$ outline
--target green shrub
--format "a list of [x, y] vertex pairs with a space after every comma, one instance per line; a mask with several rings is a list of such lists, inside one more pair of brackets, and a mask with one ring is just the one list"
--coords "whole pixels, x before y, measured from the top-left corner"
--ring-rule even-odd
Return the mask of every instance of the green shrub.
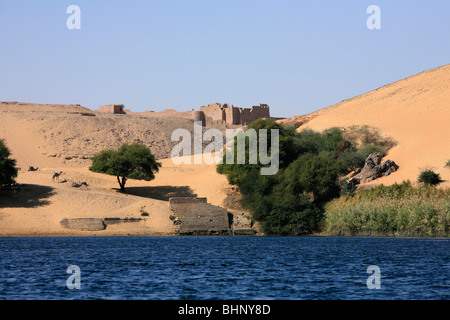
[[429, 185], [436, 185], [440, 183], [441, 181], [440, 175], [436, 173], [430, 169], [428, 169], [421, 171], [418, 178], [418, 182], [423, 183]]
[[448, 160], [445, 165], [445, 167], [446, 167], [450, 169], [450, 160]]
[[355, 171], [355, 170], [363, 168], [365, 161], [370, 154], [375, 153], [380, 153], [383, 158], [386, 154], [385, 150], [383, 146], [372, 143], [369, 144], [365, 145], [362, 149], [358, 150], [355, 148], [350, 148], [344, 152], [340, 153], [339, 157], [350, 171]]
[[4, 140], [0, 139], [0, 186], [5, 185], [9, 186], [14, 183], [17, 176], [16, 161], [15, 159], [10, 158], [11, 153], [6, 145]]
[[340, 183], [340, 194], [344, 196], [350, 196], [354, 195], [355, 192], [358, 185], [349, 179], [347, 178]]
[[386, 154], [386, 153], [383, 147], [374, 143], [371, 143], [366, 145], [360, 150], [358, 152], [364, 160], [367, 159], [368, 156], [373, 153], [380, 153], [383, 158]]
[[344, 152], [342, 152], [339, 156], [339, 157], [350, 171], [354, 171], [358, 169], [363, 167], [366, 159], [361, 153], [353, 150], [348, 150]]
[[378, 128], [371, 127], [367, 125], [355, 125], [347, 128], [346, 129], [343, 137], [347, 140], [352, 141], [353, 143], [361, 148], [363, 148], [368, 145], [374, 145], [381, 146], [385, 153], [397, 144], [397, 143], [393, 138], [389, 137], [384, 137]]

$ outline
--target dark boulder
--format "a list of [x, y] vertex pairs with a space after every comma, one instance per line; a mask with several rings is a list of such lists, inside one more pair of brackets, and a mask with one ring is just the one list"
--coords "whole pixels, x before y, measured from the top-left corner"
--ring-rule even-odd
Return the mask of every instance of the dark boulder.
[[364, 166], [360, 173], [352, 180], [359, 183], [369, 182], [374, 180], [383, 176], [387, 176], [396, 171], [399, 167], [394, 161], [388, 160], [382, 163], [381, 162], [382, 157], [380, 153], [371, 153], [367, 158]]

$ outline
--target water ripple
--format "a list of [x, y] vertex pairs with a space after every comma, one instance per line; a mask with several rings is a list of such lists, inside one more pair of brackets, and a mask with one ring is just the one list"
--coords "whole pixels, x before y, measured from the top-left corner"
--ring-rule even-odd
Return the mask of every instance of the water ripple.
[[[0, 238], [0, 299], [225, 299], [425, 299], [449, 299], [449, 249], [450, 239], [347, 238], [301, 237], [178, 237], [118, 238]], [[66, 286], [66, 281], [69, 276], [66, 271], [69, 265], [78, 265], [81, 270], [81, 290], [69, 290]], [[365, 284], [369, 275], [366, 271], [369, 265], [378, 265], [381, 271], [381, 290], [369, 290]]]

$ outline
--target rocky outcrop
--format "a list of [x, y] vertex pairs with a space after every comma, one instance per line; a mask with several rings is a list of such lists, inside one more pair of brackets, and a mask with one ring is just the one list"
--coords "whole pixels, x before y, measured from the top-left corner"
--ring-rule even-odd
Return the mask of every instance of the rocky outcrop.
[[381, 162], [382, 157], [380, 153], [371, 153], [367, 158], [364, 166], [360, 173], [352, 180], [355, 183], [360, 183], [369, 182], [374, 180], [383, 176], [387, 176], [396, 171], [399, 167], [394, 161], [388, 160], [382, 163]]

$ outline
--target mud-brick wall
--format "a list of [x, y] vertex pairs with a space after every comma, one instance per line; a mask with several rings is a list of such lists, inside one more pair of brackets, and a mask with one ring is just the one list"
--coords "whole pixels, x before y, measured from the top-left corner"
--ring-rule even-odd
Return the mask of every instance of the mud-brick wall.
[[176, 214], [178, 221], [178, 234], [211, 234], [218, 233], [216, 234], [228, 233], [230, 230], [228, 214], [226, 209], [221, 207], [208, 204], [206, 198], [169, 198], [170, 209]]
[[213, 121], [224, 121], [225, 119], [225, 113], [223, 110], [222, 106], [219, 104], [214, 104], [204, 107], [205, 106], [200, 107], [200, 111], [204, 112], [204, 113], [206, 117], [210, 117]]

